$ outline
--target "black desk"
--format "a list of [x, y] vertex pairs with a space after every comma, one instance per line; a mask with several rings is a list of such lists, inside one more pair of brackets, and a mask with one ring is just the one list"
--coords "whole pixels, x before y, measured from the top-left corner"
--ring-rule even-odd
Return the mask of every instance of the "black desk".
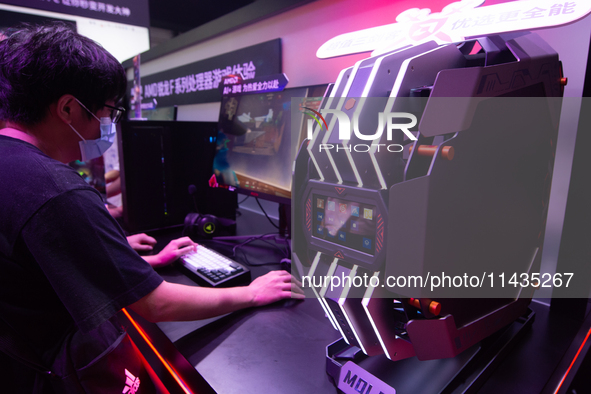
[[[171, 339], [178, 350], [218, 393], [229, 394], [236, 393], [245, 394], [267, 392], [290, 394], [313, 393], [336, 393], [336, 389], [325, 372], [325, 346], [341, 336], [331, 325], [316, 299], [287, 300], [263, 307], [239, 311], [212, 322], [178, 322], [158, 323], [159, 328]], [[179, 283], [195, 284], [175, 268], [171, 267], [159, 271], [166, 280]], [[265, 250], [268, 256], [274, 256], [273, 246], [246, 247], [249, 258], [253, 261], [254, 249], [259, 253]], [[250, 267], [253, 277], [259, 276], [272, 269], [278, 269], [279, 265], [261, 267]]]
[[[224, 394], [245, 394], [267, 392], [287, 394], [316, 393], [337, 393], [336, 388], [326, 373], [325, 347], [341, 336], [331, 325], [316, 299], [308, 299], [304, 301], [288, 300], [264, 307], [245, 310], [231, 314], [214, 321], [161, 323], [157, 326], [143, 321], [143, 325], [149, 330], [159, 330], [167, 335], [166, 341], [173, 342], [175, 347], [184, 357], [186, 365], [194, 367], [216, 392]], [[495, 369], [478, 392], [483, 393], [553, 393], [582, 342], [584, 335], [591, 325], [589, 318], [585, 323], [549, 312], [549, 306], [539, 302], [533, 302], [530, 307], [537, 313], [532, 327], [508, 353], [502, 364]], [[267, 244], [257, 242], [256, 246], [246, 246], [244, 251], [252, 262], [279, 261], [282, 256], [275, 248]], [[158, 270], [163, 277], [172, 282], [194, 285], [192, 281], [172, 266]], [[277, 264], [251, 268], [253, 277], [261, 275], [270, 270], [281, 268]]]
[[[199, 373], [216, 392], [222, 394], [240, 393], [245, 394], [267, 392], [287, 394], [316, 393], [337, 393], [336, 389], [326, 373], [325, 349], [328, 344], [340, 338], [340, 334], [333, 328], [316, 299], [286, 300], [265, 307], [253, 308], [233, 313], [220, 318], [202, 321], [150, 323], [131, 313], [164, 356], [173, 364], [179, 361], [171, 347], [170, 342]], [[285, 256], [282, 252], [284, 245], [273, 245], [260, 241], [242, 247], [233, 258], [249, 267], [253, 279], [270, 271], [285, 268], [280, 262]], [[239, 235], [258, 233], [271, 233], [276, 231], [265, 218], [244, 209], [238, 220]], [[166, 281], [189, 285], [198, 285], [173, 265], [157, 270]], [[182, 236], [182, 229], [152, 233], [158, 240], [157, 251], [163, 247], [171, 240]], [[207, 241], [199, 242], [231, 257], [232, 247]], [[183, 360], [174, 367], [178, 370], [186, 369], [188, 364]], [[167, 387], [173, 394], [176, 384], [173, 380]], [[244, 254], [251, 264], [266, 264], [259, 266], [246, 265]], [[195, 388], [195, 393], [203, 392]]]

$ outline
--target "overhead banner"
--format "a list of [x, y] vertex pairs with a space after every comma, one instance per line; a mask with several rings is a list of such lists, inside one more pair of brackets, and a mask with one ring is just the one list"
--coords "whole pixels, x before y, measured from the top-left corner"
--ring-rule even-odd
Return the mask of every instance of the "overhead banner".
[[435, 41], [440, 44], [462, 41], [466, 38], [513, 31], [526, 31], [568, 24], [578, 20], [591, 13], [591, 1], [581, 1], [532, 0], [510, 1], [502, 4], [486, 5], [484, 0], [460, 0], [449, 4], [443, 8], [441, 12], [431, 13], [430, 9], [411, 8], [401, 13], [395, 18], [395, 23], [342, 34], [327, 41], [317, 51], [317, 57], [323, 59], [357, 53], [373, 51], [371, 56], [375, 56], [411, 45], [417, 45], [429, 41]]
[[[276, 39], [259, 44], [158, 73], [147, 76], [142, 76], [141, 82], [142, 108], [148, 105], [153, 108], [221, 101], [221, 95], [220, 86], [224, 77], [229, 75], [238, 74], [242, 75], [244, 83], [259, 77], [281, 73], [281, 39]], [[129, 82], [129, 86], [133, 86], [133, 82]]]
[[100, 1], [88, 0], [3, 0], [2, 3], [65, 14], [73, 15], [95, 19], [103, 20], [144, 27], [149, 27], [149, 11], [148, 0], [104, 0]]

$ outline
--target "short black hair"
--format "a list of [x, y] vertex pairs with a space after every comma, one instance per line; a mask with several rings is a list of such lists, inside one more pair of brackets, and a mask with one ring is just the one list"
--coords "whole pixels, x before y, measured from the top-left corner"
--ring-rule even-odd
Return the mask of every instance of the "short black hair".
[[125, 94], [127, 83], [125, 71], [120, 63], [98, 43], [73, 31], [71, 27], [61, 21], [49, 24], [37, 26], [31, 25], [22, 25], [11, 33], [9, 37], [0, 42], [0, 118], [20, 124], [30, 126], [37, 124], [46, 117], [49, 106], [65, 94], [72, 94], [93, 112], [100, 110], [108, 100], [120, 101]]

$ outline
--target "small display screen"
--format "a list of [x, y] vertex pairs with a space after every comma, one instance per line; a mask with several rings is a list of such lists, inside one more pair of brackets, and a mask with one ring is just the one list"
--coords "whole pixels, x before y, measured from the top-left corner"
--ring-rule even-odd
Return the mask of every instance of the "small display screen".
[[373, 255], [375, 252], [375, 246], [377, 211], [374, 205], [367, 204], [350, 201], [337, 198], [314, 194], [313, 197], [313, 219], [312, 232], [315, 237], [344, 246], [365, 253]]

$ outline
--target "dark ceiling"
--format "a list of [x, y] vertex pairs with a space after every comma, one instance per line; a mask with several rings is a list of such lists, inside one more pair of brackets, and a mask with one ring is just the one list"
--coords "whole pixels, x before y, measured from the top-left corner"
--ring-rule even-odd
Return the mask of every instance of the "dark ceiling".
[[254, 2], [256, 0], [220, 0], [216, 1], [182, 0], [149, 0], [150, 16], [150, 21], [151, 27], [155, 27], [173, 31], [175, 35], [186, 32], [190, 30]]

